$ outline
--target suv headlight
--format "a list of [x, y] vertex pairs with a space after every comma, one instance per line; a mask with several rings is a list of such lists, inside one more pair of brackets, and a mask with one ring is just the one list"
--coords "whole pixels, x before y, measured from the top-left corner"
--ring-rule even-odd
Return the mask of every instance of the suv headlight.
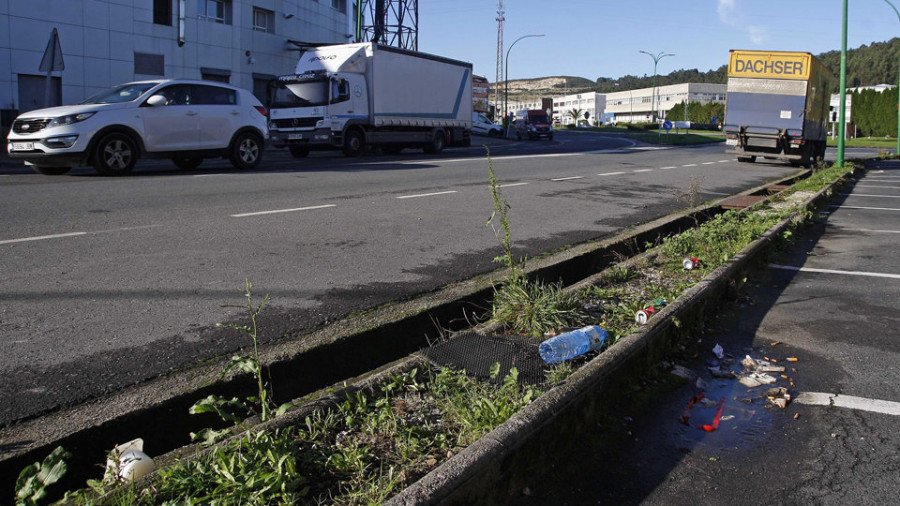
[[50, 121], [46, 128], [49, 128], [68, 125], [83, 121], [91, 117], [96, 113], [92, 112], [89, 112], [87, 113], [81, 113], [58, 117]]

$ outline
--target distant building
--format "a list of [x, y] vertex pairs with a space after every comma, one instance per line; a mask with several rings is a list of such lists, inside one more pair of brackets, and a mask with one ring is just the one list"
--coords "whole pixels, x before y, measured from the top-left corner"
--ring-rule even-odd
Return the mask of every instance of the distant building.
[[[603, 117], [606, 106], [607, 95], [593, 92], [561, 96], [553, 98], [553, 121], [555, 125], [574, 125], [576, 122], [572, 115], [571, 111], [580, 110], [579, 121], [587, 121], [589, 125], [594, 123], [597, 119]], [[587, 112], [588, 117], [584, 118]]]
[[683, 102], [706, 104], [712, 102], [725, 104], [726, 84], [700, 83], [685, 83], [655, 87], [656, 95], [654, 99], [654, 88], [647, 88], [617, 92], [606, 94], [605, 115], [613, 122], [639, 123], [652, 121], [652, 111], [656, 109], [658, 118], [666, 118], [667, 112], [676, 105]]
[[[264, 99], [268, 80], [275, 76], [292, 72], [296, 64], [299, 48], [297, 42], [318, 43], [346, 43], [355, 32], [354, 5], [346, 0], [62, 0], [55, 1], [3, 0], [0, 4], [0, 24], [7, 32], [0, 39], [0, 126], [8, 127], [18, 113], [47, 106], [77, 103], [108, 86], [132, 80], [162, 78], [192, 78], [223, 81], [251, 90]], [[52, 71], [48, 89], [47, 71], [41, 71], [41, 63], [54, 27], [58, 31], [64, 71]]]

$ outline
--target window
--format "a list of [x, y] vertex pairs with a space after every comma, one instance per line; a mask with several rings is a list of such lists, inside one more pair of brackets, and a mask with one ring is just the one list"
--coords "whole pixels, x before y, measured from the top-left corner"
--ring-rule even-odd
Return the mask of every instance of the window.
[[160, 55], [134, 52], [134, 73], [136, 74], [160, 76], [165, 76], [165, 64], [164, 55]]
[[192, 85], [192, 104], [201, 105], [235, 105], [237, 102], [237, 91], [230, 89], [216, 86], [200, 85]]
[[171, 26], [172, 24], [172, 0], [153, 0], [153, 23], [162, 25]]
[[332, 7], [337, 10], [342, 12], [346, 12], [346, 0], [332, 0]]
[[274, 12], [262, 8], [254, 7], [253, 10], [253, 29], [259, 31], [269, 33], [274, 33]]
[[231, 24], [231, 4], [230, 0], [199, 0], [199, 18], [206, 20], [224, 24]]

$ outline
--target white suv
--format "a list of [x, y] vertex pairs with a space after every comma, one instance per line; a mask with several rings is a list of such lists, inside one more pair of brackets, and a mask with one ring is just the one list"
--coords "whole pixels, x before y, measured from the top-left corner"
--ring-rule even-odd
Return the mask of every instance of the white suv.
[[265, 141], [268, 137], [266, 109], [249, 91], [222, 83], [194, 80], [169, 79], [126, 83], [96, 94], [81, 104], [29, 111], [17, 117], [7, 138], [9, 157], [23, 160], [37, 172], [49, 175], [65, 174], [72, 166], [91, 165], [102, 175], [112, 176], [129, 174], [140, 157], [171, 158], [178, 168], [194, 169], [206, 158], [227, 157], [237, 169], [252, 169], [260, 163]]

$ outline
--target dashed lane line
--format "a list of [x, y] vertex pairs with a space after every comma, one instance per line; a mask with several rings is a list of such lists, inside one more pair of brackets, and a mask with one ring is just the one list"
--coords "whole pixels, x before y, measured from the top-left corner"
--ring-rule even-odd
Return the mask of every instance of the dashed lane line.
[[803, 392], [798, 395], [794, 401], [800, 404], [837, 407], [897, 416], [900, 416], [900, 403], [896, 402], [845, 395], [815, 392]]
[[789, 266], [777, 264], [769, 264], [769, 267], [777, 269], [808, 273], [817, 273], [843, 275], [871, 277], [895, 279], [900, 279], [900, 275], [896, 274], [881, 273], [873, 272], [836, 270]]
[[687, 164], [685, 165], [680, 166], [682, 167], [695, 167], [699, 165], [697, 164]]
[[458, 193], [458, 191], [454, 190], [449, 191], [437, 192], [423, 194], [409, 195], [395, 197], [398, 199], [407, 199], [427, 197]]
[[661, 167], [660, 170], [668, 170], [678, 168], [674, 166], [668, 166], [666, 167]]
[[633, 173], [642, 173], [651, 172], [655, 170], [653, 169], [636, 169], [638, 170], [633, 170]]
[[234, 214], [230, 217], [239, 218], [273, 214], [295, 212], [328, 208], [337, 207], [333, 203], [328, 205], [310, 206], [306, 207], [286, 209], [263, 211], [247, 213]]
[[503, 184], [499, 185], [500, 188], [504, 188], [511, 187], [528, 185], [530, 183], [525, 182], [522, 182], [518, 183], [513, 183]]
[[615, 171], [617, 172], [612, 172], [596, 174], [599, 176], [605, 176], [622, 175], [627, 173], [623, 171]]
[[585, 178], [582, 176], [570, 176], [572, 177], [567, 177], [551, 179], [551, 181], [557, 182], [562, 181], [575, 180]]
[[716, 163], [718, 162], [703, 162], [702, 165], [711, 165]]
[[859, 232], [878, 233], [885, 233], [892, 234], [890, 233], [900, 234], [900, 230], [890, 230], [868, 229], [858, 229]]
[[859, 206], [837, 205], [830, 205], [827, 207], [834, 208], [847, 209], [870, 210], [893, 211], [900, 211], [900, 208], [889, 208], [873, 207]]
[[74, 232], [72, 233], [55, 234], [49, 235], [39, 236], [15, 239], [7, 240], [0, 241], [0, 245], [19, 243], [23, 242], [44, 240], [60, 238], [79, 236], [87, 235], [89, 232]]

